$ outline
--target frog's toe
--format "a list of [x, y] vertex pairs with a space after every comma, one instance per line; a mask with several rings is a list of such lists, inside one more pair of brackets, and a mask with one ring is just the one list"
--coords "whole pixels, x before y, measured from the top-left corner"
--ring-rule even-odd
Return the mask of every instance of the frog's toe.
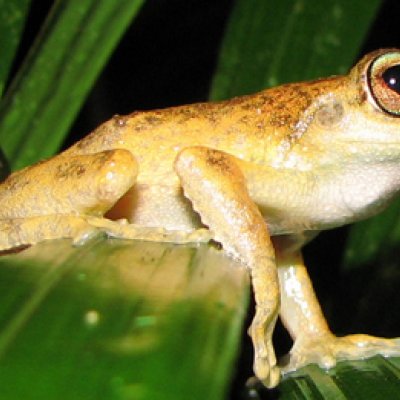
[[271, 388], [276, 387], [279, 383], [281, 374], [280, 369], [277, 365], [272, 365], [268, 357], [264, 357], [262, 358], [256, 358], [254, 364], [254, 372], [258, 380], [262, 382], [265, 387]]
[[[393, 338], [389, 339], [360, 334], [356, 334], [337, 339], [345, 341], [343, 348], [343, 358], [351, 359], [354, 354], [354, 358], [368, 358], [378, 354], [388, 357], [393, 356], [400, 356], [400, 338]], [[342, 354], [338, 355], [342, 357]]]
[[347, 360], [360, 360], [369, 358], [379, 354], [386, 357], [396, 356], [400, 356], [400, 338], [389, 339], [360, 334], [341, 337], [336, 337], [330, 334], [316, 338], [296, 341], [292, 349], [289, 354], [280, 360], [283, 374], [295, 371], [306, 365], [314, 363], [325, 369], [329, 369], [335, 366], [338, 361]]

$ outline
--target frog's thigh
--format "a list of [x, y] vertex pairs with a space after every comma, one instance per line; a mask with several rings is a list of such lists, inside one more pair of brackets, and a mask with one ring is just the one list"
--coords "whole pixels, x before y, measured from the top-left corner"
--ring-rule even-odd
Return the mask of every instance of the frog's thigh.
[[278, 254], [277, 259], [279, 277], [281, 289], [281, 302], [280, 317], [294, 340], [293, 346], [289, 354], [284, 361], [285, 365], [282, 371], [289, 372], [311, 363], [316, 363], [325, 368], [333, 367], [338, 360], [359, 359], [370, 357], [377, 354], [388, 356], [400, 355], [400, 339], [387, 339], [364, 335], [350, 335], [342, 337], [337, 337], [332, 334], [324, 317], [315, 294], [309, 277], [299, 251], [285, 254]]
[[44, 240], [62, 238], [72, 238], [77, 242], [97, 231], [98, 227], [91, 225], [90, 217], [85, 214], [103, 215], [135, 182], [137, 173], [137, 165], [131, 153], [121, 148], [92, 154], [70, 156], [60, 155], [20, 171], [10, 176], [0, 187], [0, 250], [25, 245], [34, 244]]
[[272, 345], [272, 333], [276, 321], [279, 303], [279, 289], [273, 248], [266, 225], [257, 207], [251, 199], [247, 191], [245, 179], [233, 157], [218, 151], [202, 147], [185, 148], [178, 156], [175, 163], [175, 169], [180, 179], [185, 195], [191, 200], [193, 207], [200, 215], [203, 223], [209, 227], [215, 239], [223, 245], [224, 249], [239, 259], [249, 267], [255, 294], [256, 308], [256, 314], [250, 329], [255, 349], [255, 356], [254, 367], [257, 377], [270, 387], [276, 386], [280, 378]]
[[87, 155], [60, 155], [17, 172], [8, 177], [0, 186], [0, 220], [60, 214], [65, 215], [103, 215], [135, 183], [137, 171], [136, 161], [130, 152], [120, 149], [116, 149]]
[[86, 240], [96, 233], [98, 229], [94, 227], [87, 221], [85, 217], [66, 215], [48, 215], [42, 216], [2, 220], [0, 222], [0, 251], [9, 249], [25, 245], [32, 245], [45, 240], [64, 238], [69, 238], [74, 239], [74, 242], [79, 243]]

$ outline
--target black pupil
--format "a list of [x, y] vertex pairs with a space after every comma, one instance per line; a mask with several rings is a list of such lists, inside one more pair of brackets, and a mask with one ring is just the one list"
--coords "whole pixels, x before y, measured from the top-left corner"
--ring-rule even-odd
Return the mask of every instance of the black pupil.
[[400, 94], [400, 65], [395, 65], [395, 66], [388, 68], [382, 75], [382, 77], [385, 82], [389, 88], [395, 91]]

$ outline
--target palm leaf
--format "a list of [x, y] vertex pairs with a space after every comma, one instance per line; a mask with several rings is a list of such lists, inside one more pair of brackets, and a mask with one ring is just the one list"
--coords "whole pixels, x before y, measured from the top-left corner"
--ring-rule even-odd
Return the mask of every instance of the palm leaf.
[[25, 63], [19, 71], [0, 106], [0, 139], [4, 150], [13, 167], [17, 169], [54, 154], [59, 148], [69, 128], [99, 73], [130, 22], [142, 4], [144, 0], [125, 0], [114, 2], [87, 0], [73, 0], [67, 1], [57, 0], [54, 5]]
[[222, 251], [205, 246], [199, 247], [98, 239], [78, 248], [72, 247], [70, 241], [64, 240], [43, 243], [21, 253], [0, 259], [2, 299], [0, 310], [1, 331], [0, 338], [0, 398], [5, 399], [58, 399], [175, 399], [180, 398], [203, 399], [220, 399], [227, 386], [229, 371], [220, 364], [232, 364], [247, 295], [247, 276], [243, 268], [224, 255]]
[[28, 0], [11, 1], [1, 0], [0, 5], [1, 12], [0, 15], [0, 34], [1, 52], [0, 75], [0, 98], [1, 98], [15, 55], [20, 38], [22, 33], [22, 29], [29, 9], [30, 1]]

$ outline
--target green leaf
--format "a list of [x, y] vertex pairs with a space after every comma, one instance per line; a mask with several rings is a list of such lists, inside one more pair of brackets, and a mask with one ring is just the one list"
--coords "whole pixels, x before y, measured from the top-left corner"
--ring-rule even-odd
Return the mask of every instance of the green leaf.
[[17, 169], [53, 154], [57, 150], [99, 73], [127, 27], [142, 5], [143, 0], [121, 0], [116, 2], [91, 0], [73, 0], [67, 1], [57, 0], [29, 56], [13, 82], [10, 90], [0, 107], [0, 140], [7, 157], [11, 161], [13, 169]]
[[286, 0], [276, 1], [254, 0], [250, 1], [238, 0], [233, 11], [222, 46], [219, 63], [214, 79], [210, 97], [217, 100], [254, 92], [264, 88], [286, 82], [293, 82], [346, 73], [357, 55], [363, 39], [380, 4], [379, 0], [364, 1], [330, 0]]
[[1, 52], [0, 75], [0, 99], [2, 95], [9, 73], [20, 39], [25, 21], [31, 1], [29, 0], [0, 0], [0, 44]]
[[130, 241], [97, 239], [81, 247], [72, 247], [69, 240], [60, 240], [39, 244], [17, 255], [0, 258], [0, 397], [7, 400], [32, 399], [110, 399], [133, 400], [221, 399], [227, 391], [232, 363], [237, 351], [240, 328], [246, 309], [248, 294], [248, 281], [246, 271], [217, 249], [207, 246], [176, 246], [165, 244]]
[[385, 359], [379, 355], [366, 361], [351, 361], [341, 362], [334, 368], [328, 371], [323, 370], [314, 365], [307, 366], [301, 370], [298, 378], [294, 378], [296, 374], [291, 377], [287, 377], [280, 386], [281, 393], [280, 400], [308, 399], [350, 400], [381, 399], [397, 399], [400, 392], [400, 358]]

